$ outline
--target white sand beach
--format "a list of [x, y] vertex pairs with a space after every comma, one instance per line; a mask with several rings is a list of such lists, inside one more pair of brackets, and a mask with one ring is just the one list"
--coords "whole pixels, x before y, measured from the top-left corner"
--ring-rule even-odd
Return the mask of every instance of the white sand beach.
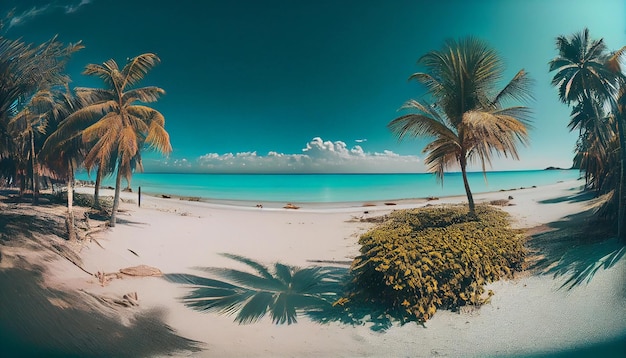
[[[368, 325], [352, 326], [339, 323], [319, 324], [301, 316], [294, 325], [273, 325], [267, 317], [257, 324], [238, 325], [231, 316], [198, 312], [184, 306], [180, 299], [189, 289], [157, 277], [114, 279], [104, 286], [66, 260], [58, 259], [47, 264], [46, 283], [53, 287], [72, 291], [83, 290], [92, 294], [119, 297], [130, 292], [137, 292], [139, 306], [119, 309], [126, 321], [131, 322], [135, 313], [154, 308], [163, 309], [165, 321], [178, 335], [201, 342], [201, 352], [179, 352], [181, 356], [214, 357], [427, 357], [435, 356], [471, 357], [548, 354], [621, 338], [626, 334], [626, 260], [622, 259], [610, 268], [597, 270], [591, 281], [569, 289], [560, 287], [568, 277], [524, 272], [513, 280], [496, 282], [489, 286], [496, 293], [488, 305], [459, 312], [439, 311], [423, 327], [413, 323], [394, 327], [382, 332], [374, 332]], [[137, 194], [123, 193], [126, 202], [122, 203], [118, 226], [97, 234], [79, 253], [88, 272], [116, 272], [122, 268], [139, 265], [153, 266], [165, 273], [195, 273], [193, 266], [238, 267], [236, 262], [223, 257], [218, 253], [232, 253], [270, 264], [277, 261], [290, 265], [311, 266], [316, 261], [349, 261], [358, 254], [358, 237], [374, 224], [360, 222], [353, 219], [381, 215], [392, 210], [434, 204], [463, 202], [465, 197], [442, 198], [434, 201], [400, 201], [394, 207], [382, 204], [365, 207], [353, 203], [342, 205], [303, 205], [297, 210], [284, 209], [264, 203], [264, 207], [227, 205], [143, 196], [141, 208], [137, 206]], [[556, 222], [566, 223], [569, 217], [586, 209], [594, 200], [577, 200], [582, 181], [573, 181], [541, 187], [475, 195], [477, 203], [514, 197], [503, 209], [511, 213], [514, 227], [529, 228]]]

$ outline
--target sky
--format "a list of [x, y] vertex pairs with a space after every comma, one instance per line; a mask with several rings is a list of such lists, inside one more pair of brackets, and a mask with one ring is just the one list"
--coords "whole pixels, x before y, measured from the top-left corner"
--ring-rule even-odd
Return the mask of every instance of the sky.
[[556, 56], [555, 38], [589, 28], [593, 38], [604, 38], [609, 49], [617, 50], [626, 44], [626, 6], [624, 0], [413, 0], [376, 1], [336, 0], [300, 1], [290, 0], [174, 1], [134, 0], [1, 0], [0, 14], [5, 14], [1, 36], [38, 44], [56, 35], [64, 43], [84, 42], [85, 48], [73, 56], [67, 68], [73, 87], [103, 87], [101, 80], [80, 74], [86, 65], [114, 59], [122, 65], [129, 58], [148, 52], [157, 54], [162, 62], [146, 76], [141, 85], [162, 87], [167, 94], [152, 106], [164, 115], [174, 151], [167, 157], [154, 153], [143, 154], [146, 172], [306, 172], [425, 172], [423, 149], [429, 138], [398, 140], [385, 127], [391, 120], [405, 113], [399, 110], [405, 101], [423, 97], [424, 89], [418, 82], [408, 82], [409, 75], [423, 70], [416, 62], [424, 53], [440, 49], [445, 39], [477, 36], [498, 51], [506, 67], [504, 79], [508, 81], [522, 68], [534, 79], [534, 101], [526, 104], [534, 111], [529, 147], [520, 146], [520, 161], [496, 157], [490, 170], [521, 170], [571, 166], [577, 134], [567, 130], [570, 109], [559, 102], [556, 90], [550, 86], [549, 61]]

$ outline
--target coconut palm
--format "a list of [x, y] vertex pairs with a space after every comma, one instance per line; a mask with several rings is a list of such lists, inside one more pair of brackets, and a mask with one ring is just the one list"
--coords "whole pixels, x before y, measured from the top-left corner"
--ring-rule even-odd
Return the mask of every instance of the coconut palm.
[[95, 64], [87, 65], [83, 74], [100, 77], [106, 83], [107, 89], [76, 88], [76, 93], [87, 105], [68, 117], [64, 126], [74, 129], [83, 126], [82, 138], [85, 143], [93, 143], [85, 158], [85, 165], [88, 169], [94, 166], [105, 167], [112, 162], [116, 164], [116, 182], [114, 199], [110, 222], [110, 226], [115, 226], [122, 177], [130, 177], [134, 169], [141, 170], [140, 152], [146, 144], [166, 155], [172, 151], [168, 133], [164, 129], [164, 116], [155, 109], [135, 102], [152, 103], [165, 93], [163, 89], [156, 87], [132, 88], [160, 61], [156, 55], [148, 53], [132, 58], [121, 70], [115, 60], [108, 60], [101, 65]]
[[[14, 153], [18, 162], [18, 167], [22, 173], [29, 173], [33, 198], [33, 204], [37, 204], [39, 192], [39, 180], [40, 164], [38, 160], [38, 155], [42, 145], [46, 138], [48, 125], [55, 103], [55, 99], [52, 91], [48, 90], [40, 90], [32, 97], [27, 105], [21, 110], [9, 121], [8, 128], [9, 132], [12, 133], [13, 139], [16, 149]], [[24, 177], [22, 183], [26, 182]]]
[[278, 324], [291, 324], [297, 322], [297, 313], [304, 311], [309, 312], [327, 309], [340, 297], [342, 274], [346, 273], [346, 269], [316, 267], [300, 268], [275, 263], [271, 269], [255, 261], [238, 255], [222, 254], [224, 256], [246, 265], [256, 273], [223, 268], [195, 268], [223, 278], [219, 280], [187, 274], [169, 274], [164, 276], [168, 281], [190, 285], [194, 290], [182, 299], [188, 307], [200, 311], [211, 311], [226, 314], [236, 314], [235, 321], [241, 324], [252, 323], [261, 319], [269, 312], [272, 322]]
[[424, 65], [428, 71], [413, 74], [410, 78], [424, 84], [433, 102], [422, 100], [409, 100], [402, 108], [413, 112], [395, 119], [387, 125], [391, 132], [401, 140], [407, 137], [416, 137], [425, 136], [432, 137], [433, 141], [426, 145], [423, 151], [428, 154], [424, 161], [429, 171], [437, 174], [438, 179], [442, 181], [444, 173], [450, 166], [459, 164], [468, 200], [470, 214], [475, 213], [475, 205], [467, 177], [467, 168], [470, 163], [479, 162], [486, 173], [486, 165], [490, 165], [494, 153], [518, 159], [517, 143], [527, 144], [530, 121], [530, 109], [524, 106], [503, 107], [504, 103], [509, 100], [525, 101], [533, 98], [529, 89], [531, 81], [526, 72], [521, 69], [499, 92], [496, 88], [503, 76], [503, 64], [497, 53], [484, 42], [471, 36], [457, 41], [448, 39], [441, 50], [429, 52], [419, 59], [418, 63]]
[[[41, 113], [37, 114], [39, 105], [33, 101], [40, 102], [50, 90], [56, 86], [63, 85], [70, 80], [62, 72], [71, 54], [83, 47], [80, 43], [65, 46], [54, 38], [40, 45], [36, 46], [0, 37], [0, 159], [8, 159], [3, 163], [16, 163], [15, 157], [20, 155], [20, 146], [26, 142], [16, 143], [15, 139], [25, 138], [18, 135], [32, 133], [30, 140], [32, 144], [35, 131], [30, 131], [36, 127], [44, 128], [38, 125], [28, 128], [34, 117], [39, 117]], [[10, 124], [14, 117], [21, 113], [22, 118]], [[26, 132], [19, 130], [16, 137], [16, 128], [26, 129]]]
[[623, 47], [612, 54], [607, 61], [607, 68], [617, 76], [618, 89], [615, 101], [611, 101], [616, 125], [617, 136], [619, 145], [619, 158], [617, 161], [620, 165], [618, 196], [617, 205], [618, 225], [617, 234], [622, 242], [626, 242], [626, 77], [623, 72], [621, 66], [621, 59], [626, 51], [626, 46]]
[[[618, 184], [610, 188], [595, 188], [604, 191], [614, 191], [613, 200], [618, 200], [618, 205], [611, 205], [617, 208], [618, 235], [622, 240], [626, 240], [626, 210], [624, 206], [626, 191], [626, 177], [624, 165], [626, 154], [626, 138], [624, 134], [624, 119], [620, 117], [619, 100], [619, 93], [625, 82], [620, 66], [620, 58], [626, 49], [626, 47], [610, 54], [602, 38], [598, 40], [590, 38], [589, 31], [586, 27], [580, 32], [569, 36], [559, 36], [555, 42], [559, 55], [550, 62], [550, 71], [556, 71], [551, 84], [558, 88], [559, 97], [563, 103], [573, 106], [570, 129], [579, 129], [579, 135], [585, 151], [582, 156], [600, 158], [621, 158], [613, 164], [621, 166]], [[601, 169], [591, 173], [586, 172], [586, 177], [595, 185], [605, 182], [604, 178], [613, 171], [611, 163], [606, 163]], [[616, 147], [614, 143], [618, 143], [619, 156], [611, 155], [610, 150]], [[604, 114], [604, 108], [611, 108], [610, 120]]]
[[66, 133], [58, 128], [62, 125], [67, 117], [81, 107], [81, 103], [79, 99], [72, 94], [67, 87], [66, 91], [58, 94], [52, 114], [54, 121], [52, 121], [51, 132], [44, 143], [40, 153], [43, 160], [51, 171], [55, 174], [56, 178], [63, 178], [66, 180], [67, 194], [67, 226], [70, 241], [75, 240], [76, 236], [74, 228], [73, 195], [74, 173], [83, 161], [86, 150], [80, 131]]

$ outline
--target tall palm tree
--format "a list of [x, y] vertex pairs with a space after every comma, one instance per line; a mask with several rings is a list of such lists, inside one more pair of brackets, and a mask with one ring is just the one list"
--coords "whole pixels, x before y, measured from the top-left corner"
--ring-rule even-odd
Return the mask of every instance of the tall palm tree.
[[618, 89], [615, 101], [611, 101], [618, 135], [619, 151], [620, 156], [618, 161], [620, 166], [618, 196], [618, 203], [617, 207], [618, 223], [617, 235], [622, 242], [626, 242], [626, 77], [623, 72], [621, 66], [621, 58], [626, 52], [626, 46], [623, 47], [612, 54], [607, 61], [607, 66], [611, 72], [617, 76]]
[[241, 324], [257, 322], [269, 312], [273, 324], [296, 323], [298, 312], [309, 312], [327, 309], [342, 295], [341, 283], [348, 270], [337, 268], [327, 268], [317, 267], [299, 268], [276, 263], [272, 269], [246, 257], [229, 254], [221, 254], [224, 256], [246, 265], [256, 273], [223, 268], [196, 268], [220, 277], [224, 280], [219, 280], [187, 274], [165, 274], [167, 281], [190, 285], [194, 290], [183, 298], [186, 305], [198, 311], [212, 311], [228, 314], [237, 314], [235, 321]]
[[82, 164], [86, 149], [82, 139], [82, 135], [80, 131], [70, 132], [58, 129], [64, 122], [67, 117], [81, 107], [80, 100], [72, 94], [67, 87], [65, 92], [59, 94], [56, 100], [52, 116], [55, 120], [51, 123], [55, 125], [51, 129], [51, 133], [45, 141], [41, 150], [41, 156], [50, 170], [55, 173], [57, 178], [63, 178], [66, 180], [67, 194], [67, 224], [69, 240], [74, 241], [76, 237], [73, 205], [74, 172]]
[[[54, 38], [37, 46], [19, 41], [6, 39], [0, 36], [0, 159], [8, 159], [5, 163], [16, 163], [10, 158], [20, 154], [20, 143], [16, 143], [15, 129], [33, 119], [33, 110], [39, 105], [33, 104], [46, 96], [42, 96], [56, 86], [62, 86], [70, 80], [62, 71], [72, 53], [84, 47], [79, 43], [65, 46]], [[20, 113], [23, 115], [22, 120], [12, 123], [14, 117]], [[27, 130], [31, 135], [30, 143], [34, 142], [34, 131]], [[12, 125], [14, 130], [9, 129]]]
[[[82, 123], [87, 125], [82, 135], [84, 143], [94, 143], [85, 158], [85, 167], [91, 167], [95, 164], [102, 166], [113, 160], [116, 164], [116, 182], [114, 199], [110, 222], [110, 226], [115, 226], [122, 176], [130, 177], [134, 169], [141, 170], [140, 151], [146, 145], [168, 155], [172, 150], [168, 134], [164, 128], [165, 117], [155, 109], [135, 102], [151, 103], [165, 93], [163, 89], [156, 87], [132, 88], [160, 61], [156, 55], [148, 53], [132, 58], [121, 70], [115, 60], [108, 60], [101, 65], [95, 64], [87, 65], [83, 74], [97, 76], [105, 82], [107, 89], [76, 88], [76, 94], [88, 104], [68, 117], [64, 125], [74, 129]], [[94, 116], [99, 119], [93, 123]]]
[[29, 173], [33, 198], [33, 204], [37, 204], [39, 193], [39, 180], [40, 164], [38, 160], [38, 155], [42, 145], [46, 138], [49, 119], [55, 105], [55, 99], [52, 91], [46, 89], [38, 91], [22, 109], [10, 120], [8, 128], [12, 134], [14, 142], [18, 147], [16, 152], [19, 166], [24, 173]]
[[528, 100], [533, 98], [529, 89], [531, 82], [525, 70], [520, 70], [499, 92], [496, 88], [503, 76], [503, 64], [496, 52], [484, 42], [472, 37], [459, 40], [447, 40], [441, 50], [432, 51], [419, 58], [418, 63], [424, 65], [428, 71], [413, 74], [409, 79], [416, 80], [425, 86], [433, 103], [422, 100], [409, 100], [402, 108], [414, 112], [399, 117], [390, 122], [387, 126], [397, 138], [428, 136], [435, 139], [424, 148], [423, 152], [428, 154], [425, 160], [429, 171], [436, 173], [439, 180], [443, 181], [444, 172], [452, 165], [459, 164], [468, 200], [470, 214], [475, 214], [475, 205], [467, 177], [468, 164], [479, 161], [485, 174], [487, 164], [491, 165], [493, 153], [518, 159], [517, 143], [527, 144], [530, 121], [530, 108], [523, 106], [503, 107], [504, 103], [509, 100]]
[[[598, 142], [583, 147], [598, 151], [598, 153], [584, 153], [588, 156], [605, 157], [608, 148], [614, 148], [614, 140], [617, 133], [620, 155], [620, 159], [616, 165], [620, 165], [620, 178], [618, 186], [607, 189], [615, 191], [614, 199], [618, 200], [617, 211], [618, 235], [622, 240], [626, 240], [626, 210], [624, 206], [626, 191], [626, 176], [624, 167], [626, 144], [624, 133], [624, 122], [619, 115], [619, 91], [625, 82], [619, 63], [625, 48], [610, 54], [603, 39], [592, 39], [587, 28], [580, 32], [567, 36], [557, 36], [556, 45], [559, 55], [549, 63], [551, 72], [556, 71], [551, 84], [558, 89], [559, 97], [563, 103], [573, 106], [570, 129], [579, 129], [579, 135], [584, 143], [589, 137]], [[591, 174], [587, 172], [586, 177], [591, 179], [594, 184], [604, 182], [601, 178], [607, 175], [606, 170], [611, 170], [608, 164], [605, 169]], [[603, 110], [607, 107], [611, 109], [611, 116], [616, 120], [607, 120]], [[587, 112], [585, 116], [578, 115]]]

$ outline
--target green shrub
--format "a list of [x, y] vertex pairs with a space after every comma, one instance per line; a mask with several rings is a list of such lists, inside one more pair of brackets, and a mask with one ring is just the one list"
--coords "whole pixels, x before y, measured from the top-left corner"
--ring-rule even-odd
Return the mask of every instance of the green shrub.
[[511, 278], [515, 271], [520, 271], [524, 260], [523, 235], [509, 226], [507, 214], [501, 210], [486, 206], [477, 206], [475, 217], [468, 217], [466, 206], [446, 206], [397, 211], [389, 215], [387, 221], [361, 236], [359, 242], [361, 246], [360, 253], [353, 261], [351, 269], [354, 278], [347, 296], [337, 304], [374, 304], [383, 308], [386, 313], [402, 322], [411, 321], [423, 322], [431, 318], [438, 308], [455, 310], [464, 305], [479, 305], [486, 302], [493, 293], [489, 292], [485, 295], [484, 284], [506, 277]]

